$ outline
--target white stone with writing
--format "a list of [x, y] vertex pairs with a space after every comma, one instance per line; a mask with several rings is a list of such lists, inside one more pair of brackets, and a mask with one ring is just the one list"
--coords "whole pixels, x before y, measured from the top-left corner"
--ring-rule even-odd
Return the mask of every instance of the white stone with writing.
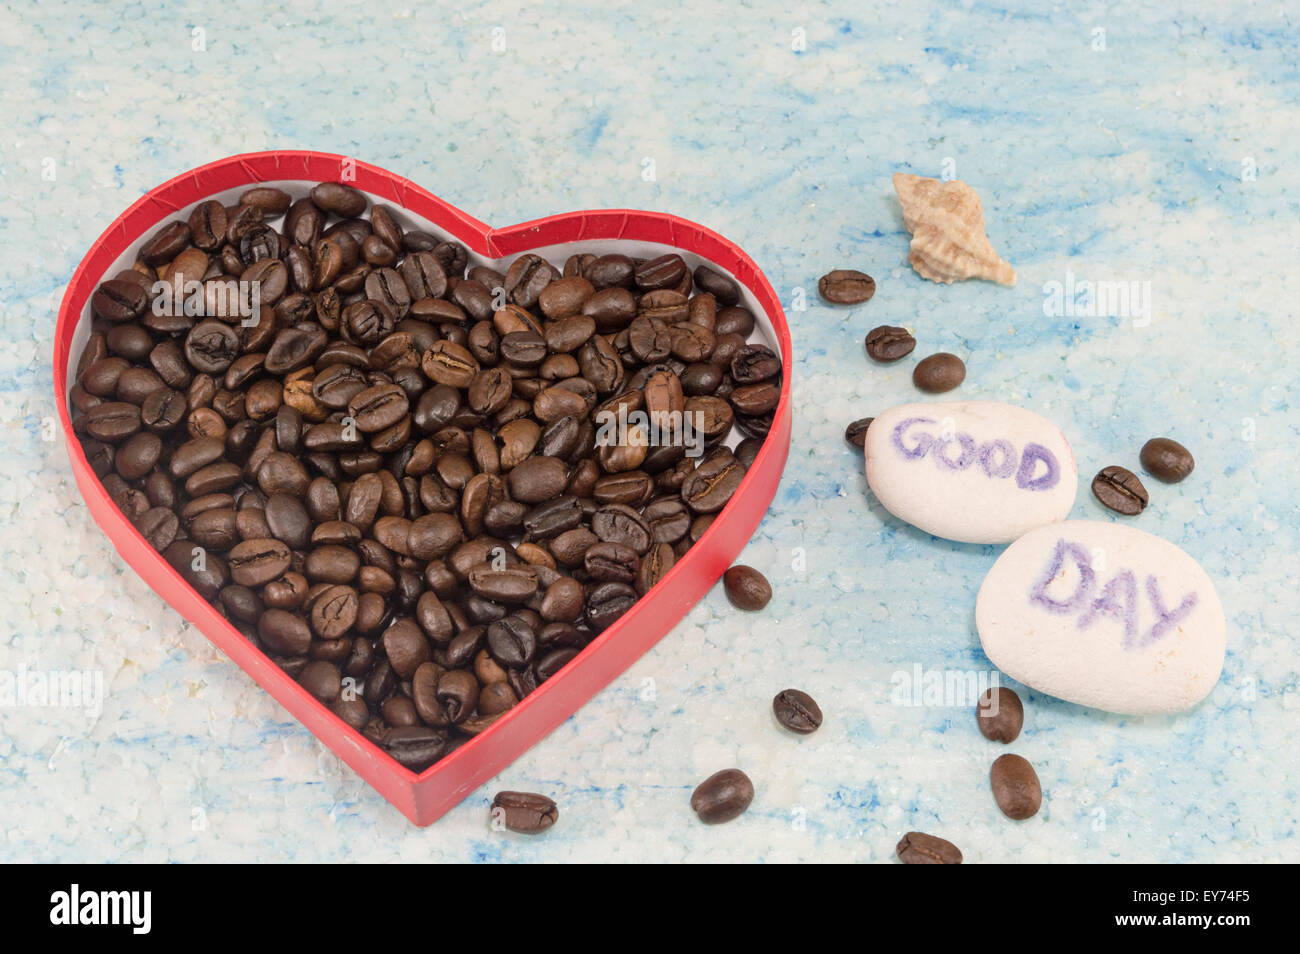
[[1077, 467], [1069, 444], [1057, 426], [1032, 411], [999, 402], [978, 401], [951, 403], [914, 403], [893, 407], [876, 417], [868, 429], [865, 446], [866, 474], [871, 490], [891, 514], [931, 534], [951, 540], [976, 543], [1003, 543], [1013, 541], [1031, 529], [1064, 520], [1073, 505], [1078, 485]]
[[1005, 550], [986, 576], [977, 597], [976, 624], [986, 655], [1003, 673], [1037, 690], [1082, 705], [1124, 714], [1174, 713], [1193, 707], [1213, 689], [1223, 669], [1226, 639], [1225, 613], [1208, 576], [1195, 560], [1172, 543], [1132, 527], [1098, 521], [1069, 521], [1029, 532]]

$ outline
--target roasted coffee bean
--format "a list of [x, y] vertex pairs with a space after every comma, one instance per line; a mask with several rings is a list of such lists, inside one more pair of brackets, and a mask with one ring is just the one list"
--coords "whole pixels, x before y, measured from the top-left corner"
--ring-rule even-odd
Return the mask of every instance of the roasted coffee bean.
[[396, 319], [404, 318], [409, 313], [411, 302], [410, 293], [400, 273], [391, 268], [377, 268], [366, 277], [364, 285], [367, 298], [372, 302], [380, 305]]
[[384, 631], [382, 642], [386, 656], [395, 674], [400, 678], [409, 679], [419, 665], [430, 658], [430, 644], [424, 633], [414, 620], [407, 618], [402, 618], [395, 621]]
[[140, 248], [139, 255], [147, 264], [156, 267], [172, 260], [190, 244], [190, 231], [187, 223], [177, 220], [164, 225], [147, 240]]
[[1137, 476], [1127, 469], [1117, 465], [1104, 467], [1094, 478], [1091, 485], [1094, 494], [1101, 503], [1113, 511], [1125, 515], [1135, 515], [1141, 513], [1149, 502], [1148, 492]]
[[292, 198], [289, 193], [279, 189], [264, 186], [248, 189], [239, 196], [239, 205], [253, 206], [262, 210], [265, 215], [272, 216], [282, 214], [288, 210], [292, 202]]
[[138, 432], [142, 425], [141, 409], [134, 404], [122, 402], [105, 402], [92, 407], [85, 415], [85, 431], [96, 439], [112, 444], [120, 443]]
[[555, 802], [546, 796], [532, 793], [504, 791], [496, 794], [491, 804], [490, 815], [494, 827], [500, 826], [512, 831], [525, 834], [536, 834], [550, 828], [558, 818], [558, 809]]
[[779, 385], [771, 382], [764, 382], [759, 384], [738, 387], [731, 393], [730, 402], [738, 414], [754, 417], [773, 412], [779, 403], [781, 391]]
[[317, 660], [308, 663], [299, 675], [298, 681], [314, 698], [327, 705], [331, 705], [339, 698], [342, 685], [340, 672], [338, 666], [332, 662]]
[[501, 665], [509, 669], [520, 669], [531, 663], [536, 647], [536, 636], [533, 629], [524, 618], [518, 615], [510, 615], [490, 623], [487, 629], [487, 647], [493, 658]]
[[584, 269], [583, 275], [598, 289], [617, 287], [628, 288], [633, 284], [636, 264], [632, 259], [624, 255], [615, 253], [599, 256]]
[[868, 274], [852, 269], [836, 269], [822, 276], [818, 281], [818, 292], [824, 300], [833, 304], [853, 305], [865, 303], [875, 294], [875, 281]]
[[361, 215], [366, 209], [367, 202], [365, 196], [355, 189], [338, 183], [320, 183], [311, 189], [311, 199], [317, 207], [327, 212], [332, 212], [345, 219]]
[[[719, 347], [723, 338], [734, 335], [739, 337], [741, 345], [753, 333], [755, 326], [755, 320], [753, 314], [747, 308], [738, 306], [721, 309], [717, 314], [715, 322], [714, 332], [718, 339]], [[717, 352], [715, 348], [715, 357]]]
[[448, 737], [446, 731], [420, 726], [390, 728], [383, 736], [381, 743], [385, 751], [403, 766], [417, 772], [422, 771], [434, 763], [446, 752], [448, 745]]
[[652, 543], [651, 529], [645, 518], [635, 510], [628, 506], [620, 504], [611, 504], [602, 507], [591, 516], [591, 529], [599, 540], [626, 546], [638, 554], [646, 552]]
[[259, 619], [257, 628], [259, 637], [272, 652], [287, 656], [300, 656], [306, 654], [311, 644], [311, 632], [307, 624], [302, 618], [287, 610], [272, 608], [266, 610]]
[[289, 571], [292, 561], [289, 547], [282, 541], [271, 538], [246, 540], [233, 547], [230, 551], [228, 560], [232, 577], [235, 583], [252, 587], [263, 585]]
[[1191, 473], [1195, 465], [1194, 458], [1185, 446], [1169, 438], [1154, 438], [1145, 443], [1140, 453], [1140, 461], [1143, 468], [1153, 476], [1162, 481], [1172, 483], [1180, 482]]
[[919, 832], [907, 832], [896, 846], [896, 853], [903, 864], [962, 864], [962, 852], [954, 845], [945, 839]]
[[577, 656], [579, 652], [578, 647], [562, 647], [550, 651], [539, 659], [536, 667], [539, 680], [544, 681], [555, 675]]
[[119, 474], [128, 481], [140, 479], [152, 471], [161, 456], [163, 446], [160, 438], [153, 433], [141, 432], [131, 437], [119, 448], [115, 458], [115, 466]]
[[436, 693], [438, 701], [450, 724], [458, 724], [464, 721], [474, 713], [479, 699], [479, 685], [473, 674], [464, 670], [451, 670], [441, 674], [438, 680]]
[[857, 420], [848, 425], [845, 432], [845, 440], [852, 445], [860, 449], [864, 448], [868, 428], [874, 419], [869, 417]]
[[913, 381], [916, 387], [928, 393], [943, 393], [952, 390], [960, 385], [965, 377], [966, 371], [964, 363], [955, 355], [948, 353], [935, 353], [921, 360], [913, 370]]
[[586, 612], [588, 623], [597, 631], [603, 631], [615, 622], [632, 607], [637, 598], [636, 591], [629, 585], [617, 582], [607, 582], [599, 584], [592, 589], [588, 597]]
[[426, 376], [436, 383], [461, 389], [468, 388], [479, 369], [478, 363], [465, 347], [445, 340], [437, 342], [424, 354], [421, 365]]
[[185, 356], [192, 367], [199, 371], [214, 374], [224, 372], [239, 354], [240, 346], [239, 337], [235, 329], [221, 321], [209, 320], [198, 323], [189, 333], [185, 342]]
[[775, 378], [781, 373], [781, 361], [772, 350], [762, 345], [747, 345], [732, 359], [730, 367], [732, 378], [737, 385], [755, 384]]
[[210, 200], [202, 203], [193, 210], [188, 221], [190, 240], [197, 248], [210, 252], [218, 249], [224, 240], [228, 225], [228, 219], [225, 207], [219, 202]]
[[683, 499], [696, 514], [714, 513], [722, 509], [737, 489], [744, 476], [744, 469], [727, 448], [719, 448], [706, 457], [686, 479], [682, 484], [681, 493]]
[[669, 253], [648, 261], [636, 266], [633, 277], [637, 286], [646, 291], [676, 288], [688, 273], [687, 265], [678, 254]]
[[176, 538], [179, 531], [179, 522], [175, 513], [163, 507], [153, 507], [146, 510], [134, 521], [136, 527], [154, 549], [160, 552], [166, 549]]
[[664, 542], [654, 544], [640, 560], [635, 579], [635, 586], [638, 593], [644, 595], [666, 576], [676, 562], [675, 552], [671, 544]]
[[609, 542], [600, 542], [587, 549], [584, 555], [584, 568], [593, 580], [631, 583], [636, 580], [640, 565], [640, 560], [636, 551], [622, 544]]
[[468, 581], [473, 590], [481, 596], [494, 601], [504, 603], [523, 603], [538, 590], [538, 578], [536, 570], [527, 565], [496, 568], [491, 563], [484, 563], [469, 570]]
[[313, 631], [323, 639], [336, 639], [348, 633], [356, 622], [359, 603], [358, 593], [353, 587], [344, 585], [331, 585], [321, 592], [312, 603], [310, 620]]
[[739, 300], [739, 289], [733, 280], [706, 265], [701, 265], [696, 267], [693, 274], [694, 284], [700, 291], [713, 295], [719, 305], [726, 307], [736, 305]]
[[1042, 795], [1039, 779], [1032, 765], [1021, 756], [1008, 753], [995, 760], [990, 771], [990, 781], [995, 800], [1002, 812], [1008, 817], [1015, 820], [1027, 819], [1037, 813], [1041, 805]]
[[146, 290], [134, 282], [122, 280], [109, 280], [99, 285], [91, 299], [92, 309], [95, 315], [108, 321], [117, 322], [131, 321], [143, 315], [149, 303], [149, 296]]
[[865, 339], [865, 346], [868, 356], [878, 362], [886, 363], [896, 361], [911, 353], [917, 344], [915, 339], [905, 328], [884, 325], [874, 328], [868, 332]]
[[650, 530], [651, 538], [654, 543], [675, 543], [687, 534], [692, 518], [690, 510], [679, 498], [665, 498], [651, 502], [646, 506], [642, 514], [643, 519]]
[[739, 769], [732, 768], [720, 771], [709, 777], [696, 788], [691, 797], [691, 806], [701, 821], [707, 824], [725, 823], [738, 817], [746, 811], [754, 798], [754, 787], [747, 775]]
[[538, 303], [539, 294], [553, 281], [561, 277], [545, 260], [535, 254], [524, 254], [512, 263], [505, 276], [504, 288], [511, 301], [522, 308], [531, 308]]
[[737, 564], [726, 571], [723, 577], [725, 592], [730, 602], [740, 610], [755, 611], [765, 608], [772, 596], [770, 584], [760, 572], [751, 567]]
[[808, 694], [796, 689], [786, 689], [777, 694], [773, 701], [773, 708], [776, 719], [785, 728], [799, 734], [810, 734], [819, 728], [823, 720], [822, 712], [816, 702]]
[[[556, 323], [579, 315], [585, 302], [596, 292], [591, 282], [580, 276], [570, 276], [559, 279], [546, 286], [538, 296], [538, 305], [547, 318]], [[584, 326], [591, 329], [583, 339], [589, 336], [595, 325], [594, 320], [589, 317], [583, 316]], [[570, 351], [582, 343], [581, 339], [567, 347], [554, 349], [561, 351]]]
[[409, 410], [409, 401], [404, 391], [395, 384], [378, 384], [355, 394], [348, 403], [349, 414], [354, 420], [359, 431], [369, 434], [389, 428], [405, 418]]
[[981, 695], [977, 704], [977, 724], [982, 735], [989, 740], [1001, 742], [1005, 744], [1012, 742], [1019, 736], [1024, 721], [1024, 713], [1021, 701], [1014, 691], [1004, 686], [994, 689], [990, 689]]
[[562, 461], [554, 457], [544, 456], [536, 456], [525, 459], [511, 470], [508, 476], [508, 483], [511, 496], [515, 499], [528, 504], [541, 503], [556, 497], [562, 493], [567, 482], [567, 469]]

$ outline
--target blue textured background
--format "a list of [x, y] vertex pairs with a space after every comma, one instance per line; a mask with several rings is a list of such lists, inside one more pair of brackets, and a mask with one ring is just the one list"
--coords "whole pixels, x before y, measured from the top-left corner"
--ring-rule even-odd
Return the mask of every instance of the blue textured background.
[[[6, 4], [0, 11], [0, 359], [4, 622], [0, 624], [0, 669], [103, 669], [109, 698], [97, 721], [69, 709], [0, 708], [0, 860], [890, 860], [898, 836], [912, 828], [950, 836], [972, 860], [1298, 860], [1295, 728], [1300, 698], [1291, 632], [1297, 606], [1296, 236], [1300, 92], [1294, 5], [1202, 3], [1177, 14], [1026, 3], [785, 5], [765, 2], [690, 11], [623, 2], [472, 6], [230, 3]], [[628, 206], [671, 211], [724, 232], [758, 260], [787, 305], [796, 341], [796, 427], [789, 468], [771, 512], [743, 558], [767, 572], [777, 593], [766, 613], [741, 618], [715, 590], [650, 654], [557, 731], [429, 830], [414, 829], [127, 571], [78, 500], [62, 446], [42, 439], [42, 421], [52, 415], [51, 341], [58, 300], [82, 253], [120, 210], [159, 181], [222, 155], [282, 146], [353, 154], [411, 177], [483, 220], [502, 224], [578, 207]], [[1171, 539], [1199, 559], [1216, 582], [1230, 622], [1227, 669], [1209, 701], [1181, 718], [1121, 719], [1027, 693], [1025, 733], [1011, 748], [1036, 764], [1046, 795], [1039, 816], [1018, 824], [1001, 817], [988, 793], [987, 766], [1003, 749], [978, 735], [970, 708], [892, 706], [895, 671], [987, 669], [973, 626], [974, 593], [998, 549], [945, 544], [896, 523], [867, 496], [859, 458], [841, 439], [847, 421], [913, 398], [910, 365], [869, 366], [860, 342], [879, 323], [912, 327], [922, 353], [950, 349], [969, 361], [961, 396], [1020, 402], [1058, 422], [1074, 445], [1083, 479], [1073, 516], [1108, 519], [1085, 485], [1100, 465], [1135, 462], [1148, 436], [1173, 435], [1197, 454], [1196, 474], [1175, 488], [1149, 481], [1153, 505], [1133, 524]], [[994, 246], [1020, 270], [1017, 287], [931, 285], [911, 273], [891, 173], [942, 174], [945, 163], [983, 196]], [[1043, 284], [1077, 279], [1150, 281], [1153, 320], [1044, 317]], [[688, 811], [689, 792], [702, 777], [730, 764], [744, 767], [758, 787], [753, 808], [737, 823], [706, 829]], [[547, 791], [561, 804], [561, 822], [540, 839], [490, 831], [486, 805], [497, 787]], [[833, 266], [859, 266], [878, 279], [876, 298], [858, 309], [829, 309], [815, 299], [815, 278]], [[768, 700], [787, 684], [811, 691], [827, 714], [818, 734], [795, 739], [774, 726]]]

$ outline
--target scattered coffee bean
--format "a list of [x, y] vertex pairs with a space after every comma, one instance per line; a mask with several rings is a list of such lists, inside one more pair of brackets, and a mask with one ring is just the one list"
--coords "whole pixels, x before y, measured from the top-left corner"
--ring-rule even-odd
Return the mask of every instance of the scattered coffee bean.
[[1195, 463], [1193, 456], [1183, 445], [1169, 438], [1155, 438], [1148, 441], [1141, 450], [1140, 455], [1141, 464], [1146, 471], [1160, 480], [1169, 483], [1175, 483], [1184, 479], [1193, 471]]
[[869, 417], [856, 420], [848, 425], [845, 431], [845, 440], [852, 445], [860, 449], [865, 448], [865, 443], [867, 431], [874, 418]]
[[696, 788], [691, 799], [691, 807], [705, 824], [720, 824], [734, 819], [746, 811], [755, 796], [752, 782], [741, 770], [732, 768], [720, 771], [709, 777]]
[[745, 565], [735, 565], [724, 572], [724, 588], [729, 601], [740, 610], [756, 611], [765, 608], [773, 595], [769, 582], [758, 570]]
[[995, 689], [990, 689], [981, 695], [977, 704], [977, 724], [981, 733], [985, 738], [1006, 744], [1015, 740], [1020, 734], [1024, 717], [1023, 706], [1017, 694], [1007, 687], [999, 687]]
[[796, 689], [786, 689], [777, 694], [773, 701], [773, 709], [778, 722], [787, 729], [800, 734], [810, 734], [822, 725], [823, 716], [819, 706], [808, 694]]
[[820, 296], [826, 301], [834, 304], [853, 305], [864, 303], [875, 294], [875, 282], [872, 277], [860, 271], [849, 269], [836, 269], [822, 276], [817, 283]]
[[492, 820], [517, 833], [536, 834], [548, 829], [558, 820], [558, 809], [556, 803], [547, 796], [531, 793], [503, 791], [496, 794], [491, 805]]
[[916, 340], [905, 328], [881, 325], [868, 332], [865, 339], [865, 348], [869, 357], [878, 362], [886, 363], [896, 361], [911, 353], [916, 345]]
[[1104, 467], [1094, 478], [1091, 485], [1094, 494], [1101, 503], [1111, 510], [1124, 515], [1136, 515], [1142, 513], [1149, 501], [1148, 492], [1137, 476], [1127, 469], [1117, 465]]
[[897, 855], [904, 864], [961, 864], [963, 859], [961, 851], [952, 843], [936, 836], [918, 832], [908, 832], [899, 842], [896, 849]]
[[965, 366], [961, 359], [951, 353], [936, 353], [921, 360], [914, 369], [913, 380], [916, 387], [928, 393], [942, 393], [953, 390], [963, 382], [966, 372]]
[[[248, 188], [233, 207], [211, 199], [148, 237], [131, 269], [106, 276], [90, 297], [90, 332], [70, 394], [74, 426], [93, 469], [141, 535], [244, 635], [318, 699], [406, 767], [421, 772], [554, 676], [663, 578], [735, 494], [770, 427], [781, 393], [782, 359], [771, 347], [747, 341], [756, 324], [732, 278], [670, 252], [642, 262], [623, 255], [574, 254], [560, 269], [537, 254], [523, 254], [500, 271], [470, 262], [467, 248], [404, 225], [400, 210], [370, 209], [366, 194], [338, 182], [296, 193], [269, 187]], [[599, 413], [618, 408], [655, 414], [699, 413], [705, 421], [706, 457], [688, 457], [683, 443], [646, 446], [640, 435], [598, 446]], [[156, 280], [200, 282], [199, 314], [156, 314], [151, 292]], [[241, 323], [239, 281], [258, 281], [263, 315], [254, 323]], [[191, 568], [195, 546], [207, 552], [203, 571]], [[355, 680], [357, 698], [342, 699], [343, 679]], [[746, 438], [731, 452], [733, 426]]]
[[1036, 814], [1040, 808], [1042, 796], [1039, 780], [1031, 764], [1021, 756], [1008, 753], [995, 760], [990, 771], [990, 781], [995, 800], [1001, 810], [1007, 817], [1017, 820], [1026, 819]]

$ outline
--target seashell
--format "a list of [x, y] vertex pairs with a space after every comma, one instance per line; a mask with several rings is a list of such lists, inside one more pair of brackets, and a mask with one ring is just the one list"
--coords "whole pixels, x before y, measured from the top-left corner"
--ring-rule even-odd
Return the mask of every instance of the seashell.
[[972, 278], [981, 278], [1012, 286], [1017, 282], [1015, 270], [995, 252], [985, 232], [985, 222], [981, 200], [973, 188], [958, 180], [945, 181], [897, 172], [893, 177], [893, 183], [899, 198], [906, 228], [912, 235], [909, 260], [916, 272], [924, 278], [945, 283]]

